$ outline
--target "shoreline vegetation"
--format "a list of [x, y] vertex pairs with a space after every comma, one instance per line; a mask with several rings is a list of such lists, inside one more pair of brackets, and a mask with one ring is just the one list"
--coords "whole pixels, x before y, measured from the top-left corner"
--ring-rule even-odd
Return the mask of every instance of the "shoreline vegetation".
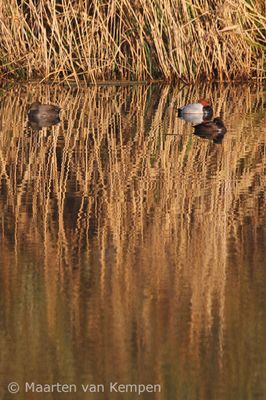
[[188, 84], [200, 81], [260, 81], [265, 78], [266, 6], [264, 0], [217, 1], [187, 0], [89, 0], [11, 0], [7, 2], [0, 0], [0, 81], [12, 79], [21, 81], [30, 80], [37, 80], [41, 82], [74, 84], [94, 84], [100, 82], [127, 81], [181, 81]]

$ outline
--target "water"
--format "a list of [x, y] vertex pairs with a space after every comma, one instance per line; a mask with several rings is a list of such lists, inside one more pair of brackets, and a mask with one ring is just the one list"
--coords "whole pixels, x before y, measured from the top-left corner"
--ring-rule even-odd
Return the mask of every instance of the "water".
[[[107, 87], [90, 88], [79, 92], [58, 87], [29, 85], [2, 92], [0, 107], [0, 213], [1, 217], [0, 302], [0, 396], [4, 399], [132, 399], [225, 400], [266, 399], [266, 353], [265, 176], [265, 93], [261, 88], [237, 87], [185, 88], [181, 90], [163, 86]], [[214, 115], [223, 118], [227, 131], [220, 145], [193, 135], [192, 125], [177, 118], [175, 108], [199, 97], [209, 98], [214, 106]], [[60, 124], [38, 130], [27, 125], [27, 111], [29, 104], [37, 99], [63, 107]], [[110, 382], [125, 384], [160, 385], [161, 391], [137, 393], [110, 391]], [[50, 385], [50, 393], [35, 393], [25, 387], [26, 382]], [[59, 393], [60, 389], [51, 384], [76, 384], [76, 392]], [[9, 394], [6, 387], [11, 381], [20, 384], [20, 394]], [[100, 385], [97, 393], [83, 391], [81, 384]]]

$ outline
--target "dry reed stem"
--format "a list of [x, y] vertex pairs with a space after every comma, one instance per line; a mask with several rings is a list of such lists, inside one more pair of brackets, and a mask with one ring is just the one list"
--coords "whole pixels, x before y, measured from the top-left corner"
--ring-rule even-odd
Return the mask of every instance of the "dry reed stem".
[[111, 80], [142, 80], [162, 79], [166, 80], [181, 79], [187, 82], [194, 82], [200, 79], [217, 80], [261, 79], [265, 74], [265, 2], [261, 0], [253, 0], [252, 5], [246, 0], [235, 2], [229, 0], [212, 2], [171, 0], [149, 1], [112, 0], [107, 2], [100, 0], [85, 1], [57, 0], [38, 1], [26, 0], [12, 0], [8, 2], [0, 0], [0, 77], [4, 78], [37, 79], [44, 81], [84, 83]]

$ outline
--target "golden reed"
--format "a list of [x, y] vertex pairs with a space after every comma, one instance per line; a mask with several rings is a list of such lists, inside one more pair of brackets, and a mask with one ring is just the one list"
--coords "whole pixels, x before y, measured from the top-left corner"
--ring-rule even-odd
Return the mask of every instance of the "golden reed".
[[265, 35], [266, 13], [264, 0], [215, 1], [191, 0], [187, 1], [179, 0], [112, 0], [108, 1], [98, 0], [12, 0], [8, 1], [0, 0], [0, 78], [35, 79], [47, 81], [84, 83], [111, 80], [167, 80], [180, 79], [186, 82], [194, 82], [201, 79], [208, 80], [217, 80], [261, 79], [265, 74]]

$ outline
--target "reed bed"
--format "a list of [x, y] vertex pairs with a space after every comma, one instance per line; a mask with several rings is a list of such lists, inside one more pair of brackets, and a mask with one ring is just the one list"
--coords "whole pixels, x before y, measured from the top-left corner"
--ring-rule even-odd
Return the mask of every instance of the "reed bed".
[[129, 0], [46, 0], [12, 0], [8, 1], [0, 0], [0, 78], [33, 79], [65, 83], [94, 83], [99, 81], [120, 80], [143, 81], [160, 79], [168, 81], [177, 79], [189, 83], [199, 80], [224, 80], [262, 79], [265, 75], [265, 51], [266, 13], [264, 0], [217, 1], [187, 0], [137, 0], [133, 2]]
[[[14, 89], [1, 102], [0, 168], [1, 174], [1, 242], [3, 290], [7, 304], [14, 304], [13, 296], [21, 298], [17, 316], [25, 338], [29, 328], [39, 333], [32, 339], [36, 345], [29, 350], [22, 340], [17, 365], [23, 366], [24, 359], [30, 357], [32, 367], [23, 373], [23, 381], [39, 367], [38, 354], [34, 350], [42, 340], [39, 314], [40, 300], [32, 298], [33, 286], [23, 295], [31, 280], [20, 268], [21, 263], [34, 263], [33, 274], [37, 271], [43, 278], [39, 291], [45, 299], [45, 313], [50, 341], [54, 342], [58, 369], [67, 375], [83, 368], [96, 380], [95, 371], [102, 377], [135, 382], [133, 363], [143, 380], [166, 382], [164, 363], [171, 365], [170, 375], [178, 393], [185, 395], [184, 388], [193, 382], [200, 387], [200, 397], [189, 397], [205, 399], [206, 381], [209, 372], [198, 382], [192, 369], [199, 370], [202, 361], [201, 336], [210, 337], [218, 322], [218, 340], [214, 354], [207, 347], [205, 357], [212, 357], [210, 364], [223, 368], [223, 353], [228, 329], [232, 329], [228, 296], [234, 307], [239, 296], [226, 294], [230, 283], [231, 264], [229, 258], [233, 252], [237, 275], [248, 243], [253, 243], [252, 255], [258, 253], [256, 236], [262, 234], [265, 221], [265, 134], [264, 94], [246, 87], [242, 88], [203, 88], [200, 93], [213, 101], [218, 115], [222, 115], [228, 130], [222, 145], [217, 146], [208, 141], [192, 136], [192, 128], [177, 118], [175, 108], [187, 99], [199, 97], [198, 89], [191, 87], [183, 92], [162, 86], [153, 93], [153, 86], [132, 88], [94, 87], [77, 95], [68, 89], [32, 86], [27, 89]], [[63, 109], [61, 124], [36, 133], [26, 127], [26, 107], [34, 98], [59, 104]], [[58, 292], [68, 308], [67, 316], [61, 313]], [[26, 320], [23, 311], [28, 304], [34, 319]], [[245, 368], [236, 357], [237, 368], [242, 371], [244, 385]], [[19, 274], [21, 282], [15, 291], [14, 274]], [[131, 352], [132, 328], [134, 332], [135, 356]], [[65, 352], [55, 346], [58, 340], [63, 341]], [[250, 321], [260, 330], [254, 316], [250, 314]], [[186, 375], [188, 359], [192, 366], [190, 375]], [[254, 331], [244, 324], [244, 328], [254, 338]], [[54, 370], [46, 371], [52, 381]], [[82, 361], [76, 358], [82, 347]], [[147, 369], [146, 365], [153, 365], [153, 372]], [[244, 223], [250, 218], [249, 229]], [[252, 290], [248, 285], [246, 296]], [[241, 343], [234, 343], [237, 350]]]

